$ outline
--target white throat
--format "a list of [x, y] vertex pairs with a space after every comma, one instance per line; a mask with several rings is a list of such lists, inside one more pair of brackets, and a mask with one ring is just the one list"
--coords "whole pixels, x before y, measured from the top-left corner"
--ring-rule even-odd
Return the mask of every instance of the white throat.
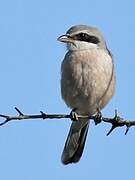
[[68, 43], [67, 45], [67, 49], [73, 51], [81, 50], [96, 49], [98, 48], [98, 45], [93, 43], [81, 41], [74, 41], [74, 43]]

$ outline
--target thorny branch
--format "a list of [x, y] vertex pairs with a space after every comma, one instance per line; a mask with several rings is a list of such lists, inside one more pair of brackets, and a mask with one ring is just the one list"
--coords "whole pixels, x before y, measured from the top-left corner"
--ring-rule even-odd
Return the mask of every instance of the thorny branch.
[[119, 116], [118, 115], [117, 110], [115, 110], [115, 116], [113, 118], [103, 117], [100, 111], [95, 115], [91, 116], [78, 115], [75, 111], [75, 109], [71, 111], [71, 113], [67, 115], [68, 114], [47, 114], [41, 111], [40, 110], [40, 114], [30, 115], [23, 114], [16, 106], [15, 109], [17, 111], [18, 115], [14, 116], [0, 114], [0, 118], [1, 117], [5, 119], [4, 121], [0, 123], [0, 127], [1, 126], [9, 122], [9, 121], [16, 120], [21, 120], [40, 119], [44, 119], [42, 120], [49, 119], [57, 119], [66, 118], [73, 120], [71, 121], [76, 121], [80, 118], [85, 118], [83, 119], [89, 118], [87, 119], [92, 120], [95, 122], [95, 126], [96, 125], [102, 122], [109, 123], [112, 125], [112, 126], [108, 133], [107, 132], [107, 136], [111, 134], [113, 130], [117, 128], [117, 127], [121, 127], [126, 126], [125, 136], [127, 134], [130, 128], [130, 127], [135, 126], [135, 121], [124, 120], [124, 119]]

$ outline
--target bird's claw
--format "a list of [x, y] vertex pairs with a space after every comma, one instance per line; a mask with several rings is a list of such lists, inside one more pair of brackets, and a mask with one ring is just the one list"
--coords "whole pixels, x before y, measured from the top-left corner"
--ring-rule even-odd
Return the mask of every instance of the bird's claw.
[[102, 118], [102, 114], [100, 110], [98, 108], [98, 110], [94, 118], [95, 125], [99, 124], [100, 122], [101, 124]]
[[71, 110], [73, 111], [70, 112], [70, 119], [73, 121], [78, 121], [78, 114], [76, 112], [77, 109], [75, 108]]

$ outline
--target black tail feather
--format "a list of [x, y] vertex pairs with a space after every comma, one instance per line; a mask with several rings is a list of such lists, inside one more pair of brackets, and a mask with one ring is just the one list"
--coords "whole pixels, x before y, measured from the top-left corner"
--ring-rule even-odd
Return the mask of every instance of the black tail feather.
[[79, 161], [82, 155], [84, 148], [87, 135], [89, 126], [89, 122], [85, 123], [85, 125], [77, 131], [74, 130], [74, 129], [76, 125], [75, 123], [72, 124], [70, 130], [70, 131], [67, 138], [63, 152], [62, 157], [62, 163], [66, 165], [67, 164], [71, 163], [75, 163]]

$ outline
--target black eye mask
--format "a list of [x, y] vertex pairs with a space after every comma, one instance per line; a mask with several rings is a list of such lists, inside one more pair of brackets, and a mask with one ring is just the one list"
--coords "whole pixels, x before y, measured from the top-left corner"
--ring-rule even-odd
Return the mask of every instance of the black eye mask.
[[100, 42], [98, 38], [94, 36], [84, 33], [80, 33], [78, 34], [73, 36], [72, 38], [75, 40], [83, 41], [88, 42], [95, 44], [98, 44]]

